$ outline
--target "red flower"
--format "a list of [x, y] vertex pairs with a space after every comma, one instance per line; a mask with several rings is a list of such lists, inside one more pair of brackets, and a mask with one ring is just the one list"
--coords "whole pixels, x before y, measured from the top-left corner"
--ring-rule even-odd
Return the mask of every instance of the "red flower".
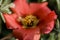
[[[26, 0], [24, 0], [22, 1], [22, 0], [15, 0], [14, 3], [15, 4], [15, 8], [11, 8], [12, 11], [13, 11], [13, 14], [3, 14], [6, 21], [6, 24], [8, 29], [13, 29], [13, 33], [15, 37], [18, 38], [19, 40], [38, 40], [39, 37], [39, 34], [47, 34], [47, 33], [50, 33], [51, 30], [54, 28], [54, 22], [57, 19], [57, 16], [54, 11], [51, 11], [47, 6], [48, 3], [47, 2], [44, 2], [44, 3], [30, 3], [29, 5], [26, 1]], [[32, 19], [31, 18], [33, 18], [33, 23], [31, 23], [32, 22]], [[30, 18], [30, 19], [27, 20], [27, 18]], [[27, 20], [26, 22], [24, 21]], [[22, 18], [20, 19], [20, 17]], [[30, 22], [31, 24], [29, 24]], [[36, 36], [37, 38], [35, 38]], [[34, 20], [34, 19], [36, 19]], [[34, 24], [36, 24], [34, 25]], [[18, 20], [18, 21], [17, 20]], [[30, 20], [30, 21], [29, 21]], [[39, 21], [38, 21], [39, 20]], [[37, 21], [38, 21], [38, 22]], [[35, 23], [34, 23], [35, 22]], [[27, 24], [26, 23], [27, 23]], [[37, 36], [38, 35], [38, 36]]]

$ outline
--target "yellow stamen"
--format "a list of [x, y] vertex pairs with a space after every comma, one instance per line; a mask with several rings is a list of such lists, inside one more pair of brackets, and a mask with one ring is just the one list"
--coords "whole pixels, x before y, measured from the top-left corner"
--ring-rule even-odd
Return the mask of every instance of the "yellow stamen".
[[20, 21], [25, 28], [29, 28], [34, 27], [38, 24], [39, 21], [36, 16], [30, 15], [26, 16], [24, 19], [23, 17], [21, 21]]

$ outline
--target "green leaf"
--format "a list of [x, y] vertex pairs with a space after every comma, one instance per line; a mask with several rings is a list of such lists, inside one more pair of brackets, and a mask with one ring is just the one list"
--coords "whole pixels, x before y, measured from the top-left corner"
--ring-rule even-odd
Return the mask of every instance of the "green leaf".
[[59, 23], [59, 19], [57, 19], [56, 22], [56, 28], [59, 29], [60, 29]]
[[39, 39], [42, 40], [44, 40], [44, 38]]
[[41, 34], [40, 40], [47, 40], [49, 38], [49, 34]]
[[56, 20], [54, 31], [55, 29], [56, 33], [59, 33], [60, 31], [60, 26], [59, 19]]
[[48, 39], [49, 40], [55, 40], [55, 33], [50, 33], [50, 35]]
[[2, 0], [0, 1], [2, 5], [0, 5], [0, 15], [2, 19], [4, 22], [5, 24], [5, 20], [4, 17], [2, 13], [6, 13], [11, 14], [12, 13], [10, 9], [8, 9], [12, 6], [14, 6], [14, 4], [9, 2], [11, 2], [11, 0]]
[[4, 8], [6, 9], [2, 9], [2, 12], [9, 14], [11, 14], [12, 13], [10, 9], [8, 8]]
[[13, 5], [15, 4], [11, 3], [7, 5], [2, 8], [1, 6], [0, 10], [3, 14], [3, 12], [10, 14], [12, 13], [10, 9], [8, 8], [13, 7], [15, 6]]
[[60, 40], [60, 33], [59, 31], [57, 38], [58, 36], [57, 40]]
[[0, 11], [0, 15], [1, 17], [5, 24], [5, 20], [3, 15]]
[[60, 0], [56, 0], [58, 9], [60, 12]]
[[16, 40], [13, 36], [10, 40]]
[[42, 0], [42, 2], [48, 1], [46, 0]]
[[0, 5], [0, 12], [3, 13], [4, 12], [10, 14], [12, 13], [10, 9], [8, 9], [12, 6], [14, 6], [12, 2], [10, 1], [12, 0], [2, 0], [2, 4], [1, 2], [2, 5]]
[[6, 6], [7, 5], [12, 1], [10, 0], [3, 0], [3, 2], [1, 6], [2, 7]]
[[0, 0], [0, 6], [2, 4], [2, 0]]

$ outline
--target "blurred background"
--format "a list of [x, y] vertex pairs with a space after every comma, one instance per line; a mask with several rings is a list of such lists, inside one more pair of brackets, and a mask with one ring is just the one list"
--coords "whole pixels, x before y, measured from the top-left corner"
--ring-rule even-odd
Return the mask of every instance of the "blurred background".
[[[58, 16], [58, 17], [55, 24], [55, 26], [54, 29], [51, 31], [51, 33], [48, 34], [42, 34], [40, 40], [60, 40], [60, 22], [59, 22], [60, 21], [60, 16], [59, 16], [60, 15], [60, 0], [27, 0], [30, 3], [30, 2], [35, 2], [38, 3], [38, 2], [45, 2], [46, 1], [48, 2], [48, 6], [51, 10], [54, 10]], [[5, 7], [6, 5], [11, 5], [12, 2], [15, 0], [0, 0], [0, 40], [17, 40], [12, 36], [12, 30], [9, 30], [6, 28], [6, 26], [3, 20], [2, 20], [3, 17], [1, 13], [1, 10], [3, 10], [2, 12], [4, 11], [10, 13], [12, 12], [8, 8], [7, 9], [2, 9], [2, 7]], [[1, 7], [1, 6], [3, 6]], [[8, 7], [8, 6], [7, 6]], [[8, 10], [8, 11], [7, 11]]]

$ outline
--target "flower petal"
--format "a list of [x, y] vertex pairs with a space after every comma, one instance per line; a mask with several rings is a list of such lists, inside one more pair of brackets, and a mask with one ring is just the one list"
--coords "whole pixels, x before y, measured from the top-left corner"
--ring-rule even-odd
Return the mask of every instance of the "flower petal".
[[33, 13], [40, 9], [42, 7], [48, 6], [46, 5], [49, 3], [45, 2], [43, 3], [30, 3], [30, 11]]
[[[32, 6], [32, 11], [35, 13], [32, 14], [40, 18], [41, 19], [45, 18], [51, 11], [47, 6], [47, 3], [43, 3], [40, 5], [38, 4], [34, 6]], [[44, 4], [45, 4], [45, 5], [44, 6]], [[35, 11], [36, 12], [34, 12], [34, 11]]]
[[40, 8], [40, 10], [39, 10], [34, 14], [41, 19], [45, 18], [51, 11], [47, 6]]
[[52, 12], [47, 15], [45, 19], [44, 17], [44, 20], [40, 21], [43, 23], [40, 24], [41, 28], [40, 26], [41, 33], [46, 33], [46, 34], [50, 32], [54, 27], [54, 22], [57, 18], [57, 16], [53, 10]]
[[[38, 34], [40, 34], [40, 32], [39, 28], [36, 28], [32, 29], [17, 29], [13, 30], [13, 33], [16, 38], [21, 39], [20, 36], [24, 37], [23, 38], [23, 40], [33, 40], [35, 35], [38, 35], [40, 37]], [[22, 35], [21, 36], [21, 34], [22, 34]]]
[[40, 34], [35, 34], [31, 33], [31, 34], [25, 36], [24, 40], [39, 40], [40, 38]]
[[52, 21], [48, 23], [47, 24], [42, 26], [41, 28], [40, 26], [40, 32], [43, 34], [47, 34], [51, 32], [54, 27], [54, 21]]
[[35, 34], [34, 36], [34, 40], [39, 40], [40, 38], [40, 34]]
[[17, 15], [15, 14], [12, 15], [4, 14], [3, 13], [6, 23], [8, 29], [13, 29], [20, 28], [20, 26], [16, 21]]
[[42, 20], [44, 24], [46, 24], [52, 21], [57, 19], [57, 16], [53, 10], [52, 12], [51, 12]]
[[20, 16], [22, 15], [18, 12], [17, 12], [15, 8], [10, 8], [12, 12], [13, 13], [19, 16]]
[[16, 29], [14, 30], [13, 31], [13, 36], [18, 39], [21, 40], [23, 40], [23, 35], [22, 37], [23, 34], [19, 31], [21, 30]]
[[29, 12], [29, 7], [27, 2], [25, 1], [27, 0], [15, 0], [14, 2], [16, 11], [19, 12], [24, 13], [22, 14], [27, 13]]

